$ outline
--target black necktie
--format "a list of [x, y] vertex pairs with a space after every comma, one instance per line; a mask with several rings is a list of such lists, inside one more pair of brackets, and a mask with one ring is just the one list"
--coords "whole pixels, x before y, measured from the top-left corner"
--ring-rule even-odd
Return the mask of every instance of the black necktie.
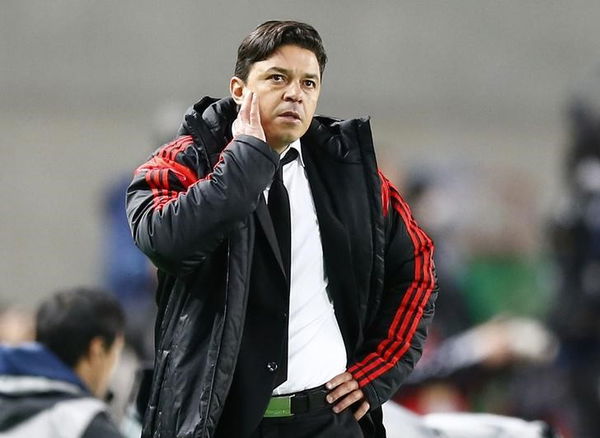
[[[269, 191], [268, 206], [278, 242], [286, 276], [288, 280], [288, 288], [290, 284], [291, 262], [291, 224], [289, 198], [288, 194], [283, 182], [283, 166], [292, 161], [298, 156], [298, 150], [291, 148], [280, 161], [280, 165], [275, 174]], [[287, 330], [282, 347], [282, 356], [280, 360], [280, 365], [275, 376], [273, 384], [273, 389], [287, 380], [288, 337]]]
[[291, 148], [280, 161], [280, 165], [275, 174], [269, 191], [268, 206], [275, 232], [279, 245], [283, 263], [286, 275], [289, 281], [291, 268], [291, 224], [289, 198], [288, 194], [283, 182], [283, 166], [296, 159], [298, 152], [295, 148]]

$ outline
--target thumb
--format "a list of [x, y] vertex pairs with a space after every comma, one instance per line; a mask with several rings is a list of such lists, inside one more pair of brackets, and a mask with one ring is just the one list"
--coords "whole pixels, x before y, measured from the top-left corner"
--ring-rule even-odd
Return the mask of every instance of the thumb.
[[231, 127], [232, 137], [236, 138], [239, 134], [239, 120], [236, 118], [233, 123]]

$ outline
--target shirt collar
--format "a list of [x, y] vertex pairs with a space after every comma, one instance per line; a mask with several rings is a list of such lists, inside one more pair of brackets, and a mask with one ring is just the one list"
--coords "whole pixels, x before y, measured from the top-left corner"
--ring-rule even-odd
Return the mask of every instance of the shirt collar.
[[280, 155], [280, 157], [282, 157], [288, 152], [290, 148], [293, 148], [297, 150], [299, 159], [300, 159], [300, 163], [304, 168], [305, 164], [303, 158], [302, 150], [301, 146], [300, 139], [297, 139], [297, 140], [291, 143]]

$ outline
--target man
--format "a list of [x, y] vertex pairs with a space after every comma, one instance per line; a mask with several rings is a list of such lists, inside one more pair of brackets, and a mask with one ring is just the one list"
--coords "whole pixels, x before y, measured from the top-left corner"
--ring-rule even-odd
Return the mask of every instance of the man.
[[291, 21], [270, 21], [259, 26], [241, 42], [230, 88], [231, 97], [220, 100], [205, 97], [189, 111], [176, 140], [158, 149], [147, 163], [139, 167], [128, 190], [127, 210], [135, 242], [158, 266], [158, 316], [156, 324], [156, 358], [143, 437], [341, 437], [384, 436], [380, 405], [392, 396], [418, 360], [432, 315], [436, 290], [432, 259], [433, 243], [415, 223], [397, 191], [377, 170], [368, 120], [341, 121], [314, 115], [319, 97], [326, 57], [319, 34], [310, 25]]
[[100, 400], [106, 396], [108, 382], [122, 350], [123, 344], [124, 316], [121, 309], [116, 301], [105, 292], [87, 289], [75, 289], [53, 295], [40, 306], [36, 318], [36, 342], [14, 347], [0, 346], [0, 436], [6, 437], [67, 438], [108, 438], [121, 436], [109, 419], [105, 404]]

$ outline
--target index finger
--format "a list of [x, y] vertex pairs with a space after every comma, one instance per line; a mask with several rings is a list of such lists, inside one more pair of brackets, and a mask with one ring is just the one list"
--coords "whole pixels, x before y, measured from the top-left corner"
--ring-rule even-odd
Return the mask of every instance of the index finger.
[[256, 95], [253, 91], [252, 93], [251, 92], [252, 96], [250, 107], [250, 115], [249, 119], [251, 127], [252, 126], [259, 126], [260, 124], [260, 120], [259, 99], [258, 95]]
[[249, 122], [250, 114], [251, 101], [253, 92], [248, 92], [243, 98], [243, 100], [238, 115], [243, 122], [247, 123]]
[[352, 374], [348, 372], [343, 373], [336, 376], [328, 382], [326, 384], [326, 388], [328, 389], [332, 389], [340, 385], [341, 384], [353, 379], [353, 378]]

